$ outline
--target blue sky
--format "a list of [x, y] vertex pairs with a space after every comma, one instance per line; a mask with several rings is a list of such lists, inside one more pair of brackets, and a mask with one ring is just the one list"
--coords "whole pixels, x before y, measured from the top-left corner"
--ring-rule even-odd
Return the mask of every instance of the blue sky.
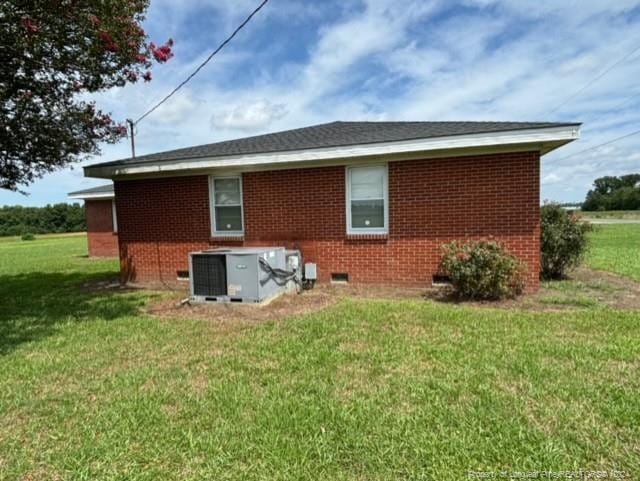
[[[586, 154], [564, 159], [567, 155], [640, 128], [640, 50], [559, 110], [554, 111], [565, 99], [640, 44], [640, 1], [617, 0], [611, 3], [600, 0], [549, 1], [447, 0], [272, 0], [241, 34], [184, 89], [138, 126], [137, 153], [141, 154], [337, 120], [531, 120], [584, 122], [581, 140], [543, 157], [542, 198], [564, 201], [582, 200], [594, 177], [640, 171], [640, 135]], [[187, 75], [258, 4], [258, 0], [152, 0], [145, 26], [153, 41], [175, 40], [175, 58], [154, 70], [154, 81], [96, 95], [98, 105], [120, 119], [139, 116]], [[84, 178], [80, 166], [129, 156], [129, 143], [125, 140], [117, 145], [104, 145], [102, 154], [66, 170], [48, 175], [27, 188], [29, 197], [0, 190], [0, 204], [40, 205], [67, 201], [67, 192], [101, 184], [105, 181]]]

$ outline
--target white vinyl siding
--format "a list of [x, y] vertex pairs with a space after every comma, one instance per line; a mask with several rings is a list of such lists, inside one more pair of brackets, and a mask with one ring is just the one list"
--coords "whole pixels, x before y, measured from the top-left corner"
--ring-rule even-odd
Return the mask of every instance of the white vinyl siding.
[[377, 166], [347, 167], [347, 233], [353, 234], [362, 233], [384, 234], [388, 233], [388, 169], [386, 165], [375, 165]]
[[210, 177], [210, 194], [211, 210], [212, 232], [213, 236], [234, 236], [243, 235], [244, 231], [243, 226], [242, 183], [241, 176], [226, 176], [222, 177]]

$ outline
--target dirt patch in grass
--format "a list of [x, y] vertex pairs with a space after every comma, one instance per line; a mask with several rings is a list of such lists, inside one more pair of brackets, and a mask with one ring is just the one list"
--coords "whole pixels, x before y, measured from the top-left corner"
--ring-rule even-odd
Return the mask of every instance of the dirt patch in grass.
[[188, 296], [188, 292], [172, 293], [149, 304], [145, 310], [146, 313], [165, 318], [178, 319], [203, 319], [223, 322], [231, 320], [236, 321], [263, 321], [304, 314], [320, 310], [338, 301], [322, 289], [315, 289], [299, 295], [291, 293], [283, 295], [265, 305], [222, 303], [212, 303], [200, 304], [182, 303]]
[[264, 321], [281, 319], [286, 317], [297, 316], [319, 311], [335, 304], [344, 298], [408, 299], [424, 300], [426, 290], [418, 288], [405, 288], [389, 286], [367, 286], [319, 284], [310, 290], [304, 291], [300, 294], [292, 293], [285, 294], [264, 305], [225, 303], [192, 304], [188, 303], [181, 304], [182, 300], [188, 297], [188, 292], [184, 291], [171, 293], [150, 303], [145, 310], [146, 313], [161, 317], [175, 319], [203, 319], [219, 321]]
[[626, 310], [640, 310], [640, 283], [631, 279], [608, 272], [582, 267], [574, 271], [567, 280], [555, 282], [545, 282], [539, 293], [531, 297], [531, 301], [545, 305], [553, 304], [557, 307], [608, 307]]
[[348, 298], [412, 300], [427, 300], [478, 307], [543, 311], [558, 311], [584, 308], [609, 307], [620, 309], [640, 309], [640, 283], [611, 273], [581, 268], [573, 272], [569, 279], [556, 282], [545, 282], [537, 294], [522, 296], [516, 299], [496, 302], [462, 302], [452, 298], [447, 288], [415, 288], [375, 285], [339, 285], [321, 284], [300, 294], [291, 293], [283, 295], [264, 305], [221, 303], [198, 304], [180, 303], [189, 296], [187, 291], [172, 292], [151, 301], [144, 310], [147, 314], [170, 319], [202, 319], [218, 321], [245, 321], [249, 322], [275, 320], [317, 312]]

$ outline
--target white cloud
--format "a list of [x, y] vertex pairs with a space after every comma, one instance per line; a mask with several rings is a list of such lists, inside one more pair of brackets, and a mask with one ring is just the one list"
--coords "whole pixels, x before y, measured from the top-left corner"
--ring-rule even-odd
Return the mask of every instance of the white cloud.
[[285, 105], [281, 103], [273, 103], [264, 99], [252, 102], [244, 103], [228, 108], [220, 110], [214, 113], [211, 118], [211, 124], [214, 129], [228, 129], [246, 131], [255, 131], [269, 125], [275, 120], [281, 119], [288, 113]]
[[159, 106], [154, 113], [156, 117], [155, 121], [162, 124], [170, 124], [175, 125], [180, 123], [184, 123], [193, 111], [196, 106], [196, 101], [192, 99], [187, 90], [182, 92], [179, 92], [172, 98], [170, 102], [166, 102]]

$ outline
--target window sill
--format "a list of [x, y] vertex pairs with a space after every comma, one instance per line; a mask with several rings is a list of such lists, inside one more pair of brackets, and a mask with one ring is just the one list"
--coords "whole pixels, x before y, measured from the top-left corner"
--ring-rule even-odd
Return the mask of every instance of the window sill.
[[389, 233], [349, 233], [345, 236], [347, 240], [353, 240], [357, 241], [362, 240], [385, 241], [387, 241], [389, 237]]
[[233, 242], [244, 241], [244, 235], [214, 235], [210, 237], [209, 242], [212, 243], [229, 242]]

